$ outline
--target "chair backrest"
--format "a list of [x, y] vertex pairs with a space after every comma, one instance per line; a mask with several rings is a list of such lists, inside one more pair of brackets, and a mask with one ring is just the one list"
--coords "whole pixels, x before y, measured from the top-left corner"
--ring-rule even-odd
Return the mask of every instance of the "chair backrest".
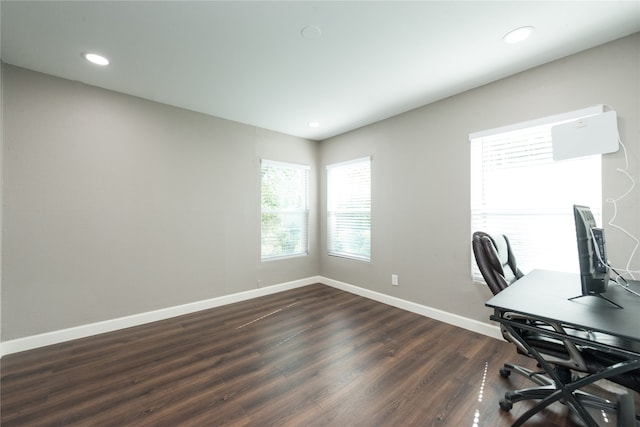
[[472, 246], [476, 261], [482, 275], [490, 289], [494, 295], [498, 293], [523, 276], [523, 274], [518, 267], [508, 239], [505, 235], [499, 234], [495, 234], [491, 235], [484, 232], [478, 231], [473, 233]]

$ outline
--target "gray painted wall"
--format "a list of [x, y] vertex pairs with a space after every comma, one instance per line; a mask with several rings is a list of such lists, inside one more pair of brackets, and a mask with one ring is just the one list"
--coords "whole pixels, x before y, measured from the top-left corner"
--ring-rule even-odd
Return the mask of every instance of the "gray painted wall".
[[[4, 127], [3, 110], [4, 112], [3, 103], [3, 68], [0, 62], [0, 201], [3, 201], [3, 168], [4, 162], [3, 158], [4, 148]], [[0, 343], [2, 340], [2, 306], [1, 302], [2, 286], [2, 263], [0, 262]], [[2, 231], [3, 215], [2, 217], [4, 202], [0, 203], [0, 261], [2, 258]]]
[[319, 271], [317, 248], [317, 226], [312, 231], [309, 242], [314, 249], [310, 256], [261, 264], [260, 259], [260, 157], [311, 165], [313, 223], [317, 223], [317, 143], [196, 113], [6, 65], [4, 72], [5, 165], [4, 174], [4, 242], [2, 302], [3, 341], [240, 292], [265, 286], [317, 275]]
[[[630, 171], [639, 182], [640, 64], [640, 37], [639, 33], [332, 139], [320, 144], [8, 66], [3, 71], [4, 143], [4, 200], [2, 278], [2, 340], [8, 340], [220, 296], [266, 286], [321, 274], [327, 277], [489, 323], [484, 301], [490, 296], [487, 288], [470, 280], [469, 177], [468, 133], [604, 103], [618, 111], [620, 134], [630, 154]], [[261, 263], [259, 255], [259, 158], [311, 164], [311, 254], [307, 257]], [[362, 263], [326, 256], [324, 166], [368, 155], [373, 157], [373, 198], [372, 263]], [[614, 170], [622, 165], [622, 152], [603, 157], [604, 197], [616, 197], [627, 182]], [[618, 223], [640, 236], [640, 191], [639, 187], [620, 206]], [[632, 249], [629, 240], [608, 228], [609, 256], [617, 264]], [[390, 287], [391, 273], [399, 275], [400, 287]], [[605, 205], [605, 218], [611, 217], [611, 209]], [[640, 268], [638, 255], [633, 266]]]
[[[639, 183], [640, 51], [640, 34], [628, 37], [496, 82], [323, 142], [320, 152], [321, 184], [326, 176], [325, 165], [367, 155], [372, 155], [372, 263], [358, 263], [327, 256], [324, 245], [321, 251], [321, 275], [327, 277], [477, 320], [488, 321], [489, 312], [482, 304], [491, 296], [486, 286], [472, 283], [470, 276], [471, 249], [470, 210], [469, 133], [539, 118], [598, 104], [608, 104], [618, 112], [620, 135], [629, 152], [630, 171]], [[603, 198], [616, 197], [628, 188], [627, 180], [614, 169], [624, 166], [622, 151], [603, 157]], [[640, 186], [620, 204], [617, 223], [638, 237], [640, 233]], [[632, 248], [632, 241], [610, 227], [606, 227], [610, 259], [617, 265], [623, 264]], [[325, 222], [321, 215], [321, 244], [326, 243]], [[399, 287], [391, 287], [391, 274], [399, 274]], [[604, 218], [609, 219], [612, 214], [611, 206], [604, 206]], [[640, 253], [634, 259], [635, 269], [640, 269]], [[323, 197], [321, 209], [326, 210], [326, 201]], [[321, 194], [327, 194], [323, 183]]]

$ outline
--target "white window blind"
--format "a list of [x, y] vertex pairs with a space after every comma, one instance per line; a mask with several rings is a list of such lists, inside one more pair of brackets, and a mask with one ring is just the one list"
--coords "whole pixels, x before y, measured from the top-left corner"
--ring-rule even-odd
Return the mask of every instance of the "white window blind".
[[[579, 271], [574, 220], [572, 206], [577, 204], [590, 206], [600, 225], [602, 196], [601, 179], [601, 156], [597, 155], [561, 161], [553, 161], [551, 127], [582, 116], [572, 117], [552, 118], [537, 120], [533, 126], [525, 126], [502, 132], [485, 132], [471, 136], [471, 230], [504, 234], [508, 237], [520, 268], [526, 273], [536, 268], [575, 272]], [[472, 275], [475, 280], [483, 280], [472, 255]]]
[[371, 158], [366, 158], [327, 166], [327, 202], [328, 208], [327, 217], [328, 251], [330, 255], [369, 261], [371, 257]]
[[262, 260], [291, 256], [304, 255], [308, 253], [308, 224], [309, 220], [308, 199], [308, 181], [309, 167], [301, 165], [262, 160], [261, 167], [261, 256]]

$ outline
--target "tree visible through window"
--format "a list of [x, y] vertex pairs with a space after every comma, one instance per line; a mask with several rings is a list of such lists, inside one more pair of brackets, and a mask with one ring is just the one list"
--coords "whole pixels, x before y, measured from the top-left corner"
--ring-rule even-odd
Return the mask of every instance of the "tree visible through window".
[[369, 261], [371, 257], [371, 162], [370, 158], [366, 158], [338, 164], [327, 166], [327, 200], [328, 210], [327, 215], [328, 253], [331, 255]]
[[261, 256], [263, 260], [289, 256], [304, 255], [308, 253], [308, 224], [309, 220], [308, 199], [308, 181], [309, 167], [307, 166], [263, 160], [261, 167]]

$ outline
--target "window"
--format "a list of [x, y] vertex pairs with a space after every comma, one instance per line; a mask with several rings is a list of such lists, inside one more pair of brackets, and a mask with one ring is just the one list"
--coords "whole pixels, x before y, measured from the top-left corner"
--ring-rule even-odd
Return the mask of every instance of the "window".
[[[565, 115], [552, 117], [511, 127], [470, 135], [471, 145], [471, 231], [501, 232], [508, 236], [520, 267], [526, 273], [534, 268], [578, 272], [579, 268], [572, 205], [577, 204], [590, 206], [600, 225], [602, 206], [601, 169], [601, 156], [597, 155], [560, 161], [553, 161], [551, 137], [552, 126], [589, 115], [584, 109]], [[472, 273], [474, 280], [483, 280], [472, 256]]]
[[327, 166], [327, 199], [328, 253], [331, 255], [361, 260], [370, 261], [371, 251], [371, 158], [366, 158]]
[[261, 260], [300, 255], [308, 254], [308, 224], [309, 220], [308, 199], [308, 181], [309, 167], [306, 166], [262, 160], [261, 170]]

